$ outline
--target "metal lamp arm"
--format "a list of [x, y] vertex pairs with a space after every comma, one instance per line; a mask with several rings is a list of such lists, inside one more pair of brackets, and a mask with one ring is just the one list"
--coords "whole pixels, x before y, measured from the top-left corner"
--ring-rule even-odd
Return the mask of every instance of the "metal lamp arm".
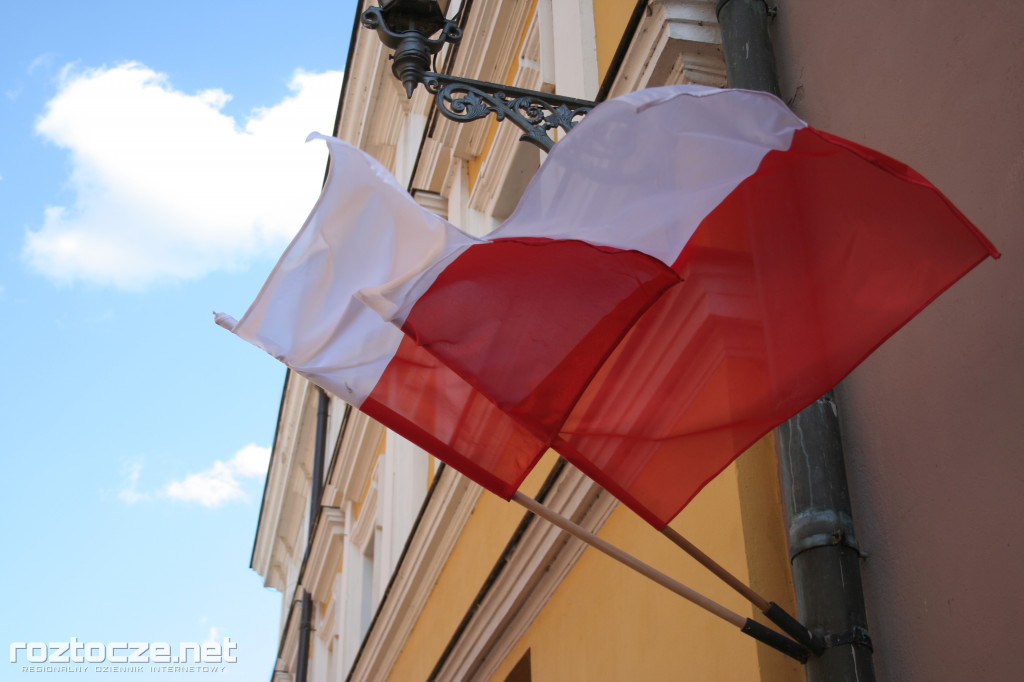
[[423, 79], [426, 89], [435, 96], [435, 104], [446, 118], [458, 122], [466, 122], [484, 118], [493, 112], [499, 121], [507, 118], [525, 132], [519, 139], [531, 143], [549, 152], [555, 142], [547, 132], [559, 127], [567, 133], [595, 106], [595, 102], [571, 98], [499, 84], [426, 72]]

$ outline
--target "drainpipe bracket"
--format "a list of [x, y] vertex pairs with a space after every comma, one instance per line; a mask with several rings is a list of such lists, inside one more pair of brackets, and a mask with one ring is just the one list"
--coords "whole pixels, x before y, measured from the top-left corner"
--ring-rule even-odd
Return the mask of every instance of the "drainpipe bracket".
[[848, 514], [831, 510], [819, 510], [802, 514], [790, 521], [789, 534], [789, 544], [791, 561], [801, 553], [815, 548], [843, 546], [853, 550], [862, 558], [867, 558], [867, 554], [861, 551], [853, 530], [853, 523]]
[[866, 629], [858, 626], [850, 630], [839, 633], [829, 634], [825, 635], [823, 639], [827, 648], [850, 645], [863, 647], [873, 652], [873, 645], [870, 637]]
[[800, 542], [792, 544], [790, 548], [790, 557], [791, 561], [803, 552], [822, 547], [844, 546], [854, 551], [861, 559], [866, 559], [869, 555], [861, 550], [856, 540], [852, 535], [845, 533], [841, 530], [837, 530], [830, 533], [822, 533], [804, 537]]
[[[762, 0], [766, 8], [767, 14], [768, 17], [774, 19], [778, 12], [778, 7], [769, 5], [767, 0]], [[724, 6], [728, 4], [731, 0], [718, 0], [716, 6], [716, 18], [717, 18]]]

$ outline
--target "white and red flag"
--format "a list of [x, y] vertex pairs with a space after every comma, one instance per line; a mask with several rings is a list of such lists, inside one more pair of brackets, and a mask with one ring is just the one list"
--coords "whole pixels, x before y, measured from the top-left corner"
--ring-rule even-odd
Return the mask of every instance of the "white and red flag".
[[329, 175], [318, 204], [241, 320], [218, 314], [218, 322], [503, 497], [510, 498], [546, 448], [553, 448], [657, 527], [665, 526], [702, 487], [756, 440], [827, 392], [880, 344], [980, 261], [999, 252], [938, 190], [910, 168], [881, 154], [809, 127], [770, 94], [675, 85], [637, 92], [597, 106], [549, 155], [509, 219], [484, 239], [472, 237], [419, 206], [378, 162], [342, 141], [324, 137], [332, 153]]

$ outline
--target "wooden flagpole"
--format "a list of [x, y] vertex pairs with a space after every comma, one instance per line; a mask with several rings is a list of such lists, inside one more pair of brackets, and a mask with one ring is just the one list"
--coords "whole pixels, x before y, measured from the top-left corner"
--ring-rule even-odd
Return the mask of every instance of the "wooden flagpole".
[[824, 642], [801, 623], [776, 603], [768, 601], [712, 559], [683, 536], [669, 526], [665, 526], [660, 532], [720, 579], [749, 601], [768, 618], [801, 644], [819, 656], [824, 649]]
[[667, 525], [660, 532], [667, 537], [720, 579], [751, 602], [760, 611], [764, 612], [769, 609], [769, 602], [762, 597], [751, 588], [730, 573], [680, 534]]
[[551, 510], [527, 495], [517, 491], [511, 500], [612, 558], [724, 620], [737, 627], [743, 632], [787, 655], [802, 662], [807, 660], [808, 652], [804, 646], [750, 619], [746, 618], [717, 603], [616, 547], [575, 523]]

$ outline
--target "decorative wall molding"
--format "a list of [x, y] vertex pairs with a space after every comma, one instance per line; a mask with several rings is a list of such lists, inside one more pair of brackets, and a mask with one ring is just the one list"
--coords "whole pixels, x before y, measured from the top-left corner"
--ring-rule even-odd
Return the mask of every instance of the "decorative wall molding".
[[359, 502], [365, 491], [377, 461], [381, 442], [385, 432], [384, 427], [361, 412], [353, 411], [337, 452], [337, 460], [331, 470], [331, 476], [327, 483], [323, 500], [325, 506], [343, 507], [345, 502]]
[[691, 83], [720, 87], [726, 86], [726, 71], [721, 49], [721, 32], [715, 14], [715, 0], [651, 0], [648, 11], [641, 19], [609, 94], [612, 97], [646, 87], [682, 83]]
[[[459, 682], [491, 679], [564, 580], [586, 548], [585, 544], [543, 520], [535, 518], [520, 539], [513, 554], [508, 558], [501, 572], [476, 608], [468, 625], [452, 648], [436, 678], [437, 682]], [[597, 532], [618, 505], [617, 501], [575, 468], [566, 466], [545, 499], [545, 505], [593, 532]]]
[[414, 199], [423, 207], [435, 214], [445, 219], [448, 219], [448, 200], [439, 193], [421, 190], [415, 190], [413, 194]]
[[[333, 640], [337, 639], [336, 626], [336, 621], [339, 599], [335, 598], [335, 595], [329, 595], [331, 599], [326, 603], [326, 607], [323, 611], [318, 610], [318, 616], [316, 620], [315, 628], [318, 638], [325, 644], [334, 645]], [[337, 577], [337, 573], [332, 576], [332, 584]]]
[[352, 530], [351, 541], [364, 555], [368, 544], [373, 537], [375, 529], [379, 525], [378, 510], [379, 487], [376, 480], [379, 467], [375, 467], [366, 495], [360, 505], [360, 512]]
[[398, 658], [448, 558], [471, 515], [481, 494], [482, 488], [448, 466], [441, 471], [435, 488], [428, 501], [403, 558], [397, 569], [350, 676], [351, 681], [385, 681]]
[[[531, 18], [530, 10], [533, 4], [528, 0], [475, 0], [469, 16], [469, 22], [459, 49], [453, 75], [478, 80], [502, 83], [506, 82], [510, 68], [518, 59], [519, 41]], [[432, 127], [427, 129], [418, 165], [414, 170], [413, 179], [414, 186], [441, 192], [453, 156], [466, 161], [475, 159], [483, 153], [492, 122], [491, 117], [470, 123], [456, 123], [436, 114]], [[425, 103], [430, 110], [434, 107], [432, 96]], [[417, 94], [425, 89], [419, 87]]]
[[264, 585], [285, 592], [287, 588], [288, 565], [292, 562], [297, 550], [299, 561], [304, 550], [304, 535], [302, 524], [308, 505], [308, 492], [314, 432], [315, 409], [308, 409], [309, 404], [315, 404], [315, 387], [297, 373], [290, 372], [284, 393], [276, 441], [267, 475], [265, 495], [258, 524], [251, 566], [264, 578]]
[[[524, 132], [510, 122], [502, 122], [498, 127], [469, 198], [470, 208], [502, 220], [510, 214], [529, 181], [538, 168], [543, 157], [541, 151], [531, 145], [522, 144], [519, 139]], [[540, 24], [535, 15], [526, 32], [523, 48], [511, 63], [540, 63]], [[537, 90], [542, 86], [540, 69], [519, 67], [511, 85], [522, 88]]]
[[317, 602], [326, 603], [330, 600], [330, 591], [339, 568], [344, 547], [345, 527], [345, 514], [337, 507], [321, 507], [307, 557], [299, 581], [301, 586], [311, 593]]
[[550, 12], [553, 37], [553, 62], [556, 91], [559, 95], [588, 100], [594, 99], [600, 88], [593, 0], [551, 0], [538, 5], [543, 17], [545, 7]]
[[290, 607], [283, 615], [283, 626], [278, 654], [275, 664], [274, 680], [291, 680], [291, 672], [295, 665], [298, 643], [298, 635], [301, 606], [301, 600], [296, 601], [294, 597], [290, 603]]

